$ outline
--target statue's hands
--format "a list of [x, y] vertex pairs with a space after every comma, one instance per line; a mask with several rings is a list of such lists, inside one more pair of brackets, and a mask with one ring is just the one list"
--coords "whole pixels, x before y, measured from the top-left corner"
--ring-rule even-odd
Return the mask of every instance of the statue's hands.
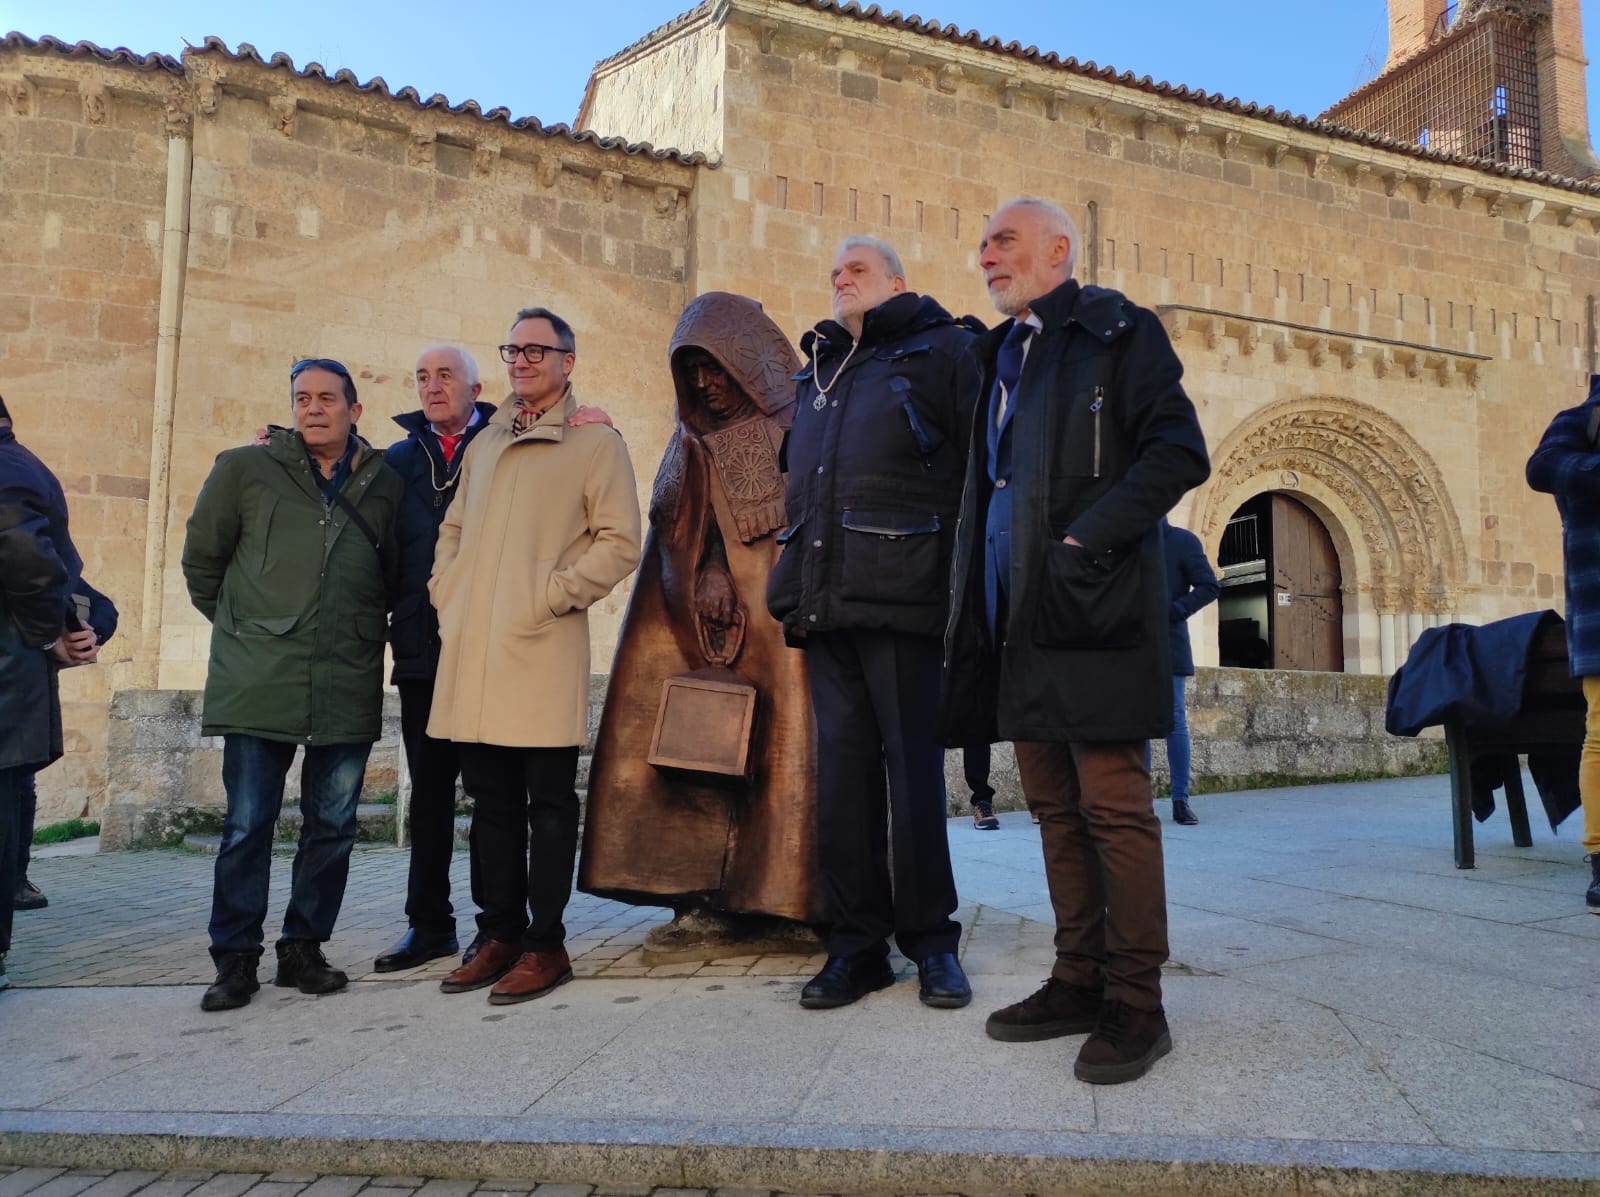
[[709, 624], [723, 628], [731, 627], [736, 623], [739, 601], [731, 578], [725, 569], [713, 566], [701, 571], [696, 582], [694, 599], [696, 615]]

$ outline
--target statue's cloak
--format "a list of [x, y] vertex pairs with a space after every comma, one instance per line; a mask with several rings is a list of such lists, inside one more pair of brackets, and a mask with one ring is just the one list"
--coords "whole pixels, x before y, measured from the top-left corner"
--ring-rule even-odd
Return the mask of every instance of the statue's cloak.
[[[814, 733], [802, 653], [785, 646], [780, 625], [766, 612], [766, 579], [781, 550], [776, 537], [786, 524], [778, 451], [793, 417], [798, 356], [782, 332], [749, 298], [711, 292], [692, 301], [678, 321], [669, 350], [677, 404], [677, 422], [654, 484], [643, 557], [616, 650], [591, 769], [578, 886], [585, 892], [641, 903], [774, 915], [816, 923], [823, 918], [816, 864]], [[708, 560], [725, 560], [743, 615], [742, 647], [729, 668], [758, 692], [748, 781], [661, 771], [647, 762], [665, 679], [718, 664], [707, 656], [693, 607], [695, 585]], [[714, 427], [700, 410], [680, 360], [693, 347], [711, 354], [754, 402], [757, 412], [732, 426]]]

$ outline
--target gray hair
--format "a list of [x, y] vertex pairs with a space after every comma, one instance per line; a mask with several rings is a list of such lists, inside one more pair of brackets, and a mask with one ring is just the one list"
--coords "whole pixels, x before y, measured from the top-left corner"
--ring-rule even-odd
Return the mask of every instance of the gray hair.
[[469, 387], [478, 384], [480, 378], [478, 366], [473, 356], [461, 346], [448, 343], [438, 343], [426, 347], [418, 353], [418, 361], [421, 357], [434, 352], [445, 352], [456, 356], [462, 376]]
[[863, 248], [872, 250], [881, 256], [891, 278], [905, 278], [905, 273], [900, 257], [894, 248], [883, 239], [868, 235], [859, 234], [847, 237], [839, 245], [836, 251], [837, 255], [851, 249]]
[[1001, 208], [1020, 207], [1029, 208], [1041, 214], [1047, 237], [1064, 236], [1069, 239], [1069, 250], [1066, 264], [1067, 278], [1074, 276], [1079, 258], [1080, 242], [1080, 231], [1075, 221], [1065, 210], [1055, 203], [1035, 197], [1020, 197], [1005, 202]]
[[510, 327], [514, 329], [517, 324], [525, 320], [544, 319], [550, 323], [555, 334], [559, 348], [565, 353], [575, 354], [575, 335], [569, 323], [548, 309], [541, 307], [526, 307], [518, 310]]

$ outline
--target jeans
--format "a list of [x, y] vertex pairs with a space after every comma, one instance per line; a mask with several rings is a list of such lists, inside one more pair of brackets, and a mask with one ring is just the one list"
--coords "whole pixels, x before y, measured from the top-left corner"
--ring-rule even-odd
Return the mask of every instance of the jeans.
[[1172, 678], [1173, 688], [1173, 728], [1165, 740], [1170, 771], [1171, 797], [1173, 801], [1188, 801], [1189, 795], [1191, 760], [1191, 743], [1186, 716], [1185, 693], [1187, 677], [1179, 675]]
[[[224, 737], [223, 780], [228, 799], [222, 841], [215, 869], [213, 905], [209, 929], [213, 959], [229, 953], [261, 953], [267, 907], [273, 833], [282, 806], [285, 778], [295, 756], [296, 744], [231, 732]], [[343, 898], [357, 825], [355, 812], [372, 743], [306, 746], [302, 772], [302, 828], [292, 868], [291, 892], [282, 927], [282, 938], [323, 943], [331, 937]]]
[[0, 956], [10, 950], [15, 896], [21, 882], [21, 874], [17, 867], [19, 857], [18, 846], [25, 791], [32, 781], [33, 768], [0, 768]]
[[[1176, 675], [1172, 678], [1174, 713], [1173, 729], [1165, 739], [1170, 775], [1171, 797], [1173, 801], [1188, 801], [1191, 766], [1191, 742], [1186, 720], [1185, 691], [1186, 676]], [[1150, 743], [1146, 740], [1143, 751], [1143, 762], [1147, 772], [1151, 765]]]
[[1587, 708], [1585, 737], [1581, 751], [1579, 773], [1579, 787], [1583, 818], [1582, 846], [1585, 852], [1592, 855], [1600, 855], [1600, 677], [1584, 677], [1581, 681]]

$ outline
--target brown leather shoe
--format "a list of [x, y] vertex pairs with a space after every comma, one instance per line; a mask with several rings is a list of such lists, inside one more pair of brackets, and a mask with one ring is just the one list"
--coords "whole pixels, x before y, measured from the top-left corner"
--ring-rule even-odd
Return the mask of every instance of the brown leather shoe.
[[461, 965], [446, 975], [439, 985], [444, 993], [460, 993], [478, 989], [493, 984], [508, 972], [518, 960], [520, 945], [486, 938], [477, 947], [477, 951]]
[[492, 989], [488, 999], [490, 1004], [512, 1004], [537, 998], [573, 978], [568, 952], [563, 948], [552, 951], [524, 953], [515, 964]]

